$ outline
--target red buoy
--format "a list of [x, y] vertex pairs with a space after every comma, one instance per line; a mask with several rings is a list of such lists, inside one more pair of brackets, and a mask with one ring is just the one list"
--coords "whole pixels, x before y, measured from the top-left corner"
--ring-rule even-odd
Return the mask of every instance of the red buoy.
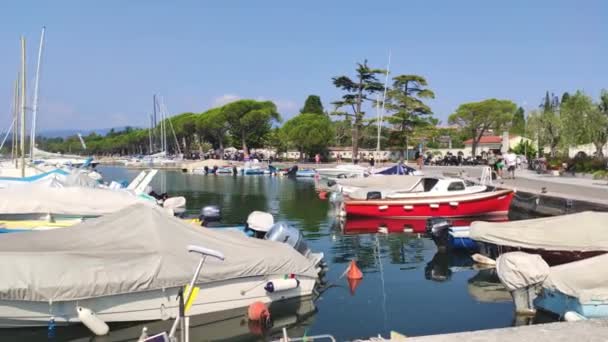
[[256, 321], [264, 321], [270, 319], [270, 313], [268, 309], [265, 304], [259, 301], [257, 301], [253, 303], [248, 307], [248, 316], [249, 320]]
[[350, 279], [362, 279], [363, 277], [363, 275], [361, 271], [354, 260], [351, 260], [351, 262], [349, 266], [348, 265], [347, 278]]

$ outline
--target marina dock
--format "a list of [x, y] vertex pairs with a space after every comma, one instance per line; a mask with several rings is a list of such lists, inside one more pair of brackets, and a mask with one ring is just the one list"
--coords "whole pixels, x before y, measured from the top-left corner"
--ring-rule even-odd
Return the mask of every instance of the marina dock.
[[486, 330], [458, 333], [434, 335], [418, 337], [410, 337], [403, 339], [394, 339], [390, 341], [427, 342], [456, 342], [467, 341], [471, 342], [504, 341], [526, 341], [543, 342], [548, 341], [555, 342], [586, 341], [606, 341], [608, 334], [608, 320], [585, 320], [587, 321], [553, 323], [525, 326]]

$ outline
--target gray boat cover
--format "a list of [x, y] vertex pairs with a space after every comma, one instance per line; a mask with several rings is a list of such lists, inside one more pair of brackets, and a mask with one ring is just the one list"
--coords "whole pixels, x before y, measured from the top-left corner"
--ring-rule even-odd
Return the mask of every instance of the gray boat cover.
[[76, 215], [89, 216], [97, 216], [112, 213], [138, 203], [146, 203], [150, 205], [156, 205], [154, 201], [145, 200], [125, 190], [115, 190], [79, 187], [52, 187], [33, 184], [19, 187], [0, 189], [0, 215], [7, 214], [48, 214]]
[[594, 301], [600, 301], [604, 302], [608, 301], [608, 253], [598, 256], [557, 266], [551, 267], [548, 277], [544, 283], [543, 287], [577, 298], [583, 304], [588, 304]]
[[470, 237], [475, 240], [498, 245], [534, 249], [576, 251], [608, 251], [608, 212], [583, 212], [574, 214], [526, 220], [506, 222], [488, 222], [476, 221], [471, 224]]
[[208, 256], [198, 280], [206, 283], [248, 277], [292, 274], [317, 278], [314, 264], [290, 246], [283, 243], [250, 238], [241, 233], [207, 229], [189, 224], [165, 214], [161, 209], [138, 204], [115, 213], [95, 219], [89, 220], [71, 228], [33, 233], [4, 234], [0, 240], [0, 300], [45, 301], [65, 301], [183, 286], [189, 282], [200, 259], [200, 254], [187, 252], [187, 245], [196, 245], [219, 251], [225, 255], [224, 262]]
[[541, 283], [546, 279], [550, 271], [550, 267], [540, 255], [521, 252], [511, 252], [503, 254], [497, 259], [496, 268], [498, 277], [506, 288], [511, 291], [524, 288]]

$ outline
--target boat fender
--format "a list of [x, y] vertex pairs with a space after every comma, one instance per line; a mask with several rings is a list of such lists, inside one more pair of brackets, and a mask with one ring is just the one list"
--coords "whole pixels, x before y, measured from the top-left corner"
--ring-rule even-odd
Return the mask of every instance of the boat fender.
[[47, 338], [52, 339], [56, 336], [56, 324], [54, 316], [53, 318], [52, 316], [49, 320], [47, 328]]
[[271, 293], [289, 290], [294, 289], [298, 287], [300, 283], [298, 279], [294, 278], [290, 278], [286, 279], [279, 279], [271, 281], [270, 281], [266, 284], [264, 288], [267, 292]]
[[478, 253], [471, 255], [471, 257], [474, 262], [484, 265], [492, 266], [496, 266], [496, 261], [488, 257]]
[[249, 320], [254, 321], [260, 321], [269, 320], [270, 318], [270, 313], [268, 309], [265, 304], [259, 301], [256, 301], [251, 304], [248, 308], [248, 316]]
[[76, 309], [77, 311], [79, 320], [97, 336], [101, 336], [106, 335], [109, 331], [109, 326], [101, 319], [90, 309], [78, 306]]
[[567, 311], [564, 315], [564, 320], [568, 322], [572, 322], [577, 321], [586, 320], [588, 319], [584, 316], [574, 311]]

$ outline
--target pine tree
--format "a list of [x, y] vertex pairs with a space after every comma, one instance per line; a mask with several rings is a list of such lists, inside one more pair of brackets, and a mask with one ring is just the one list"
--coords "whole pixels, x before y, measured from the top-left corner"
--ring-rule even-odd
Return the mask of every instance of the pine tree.
[[309, 95], [306, 100], [304, 106], [300, 111], [300, 113], [301, 113], [324, 114], [324, 110], [320, 97], [316, 95]]

